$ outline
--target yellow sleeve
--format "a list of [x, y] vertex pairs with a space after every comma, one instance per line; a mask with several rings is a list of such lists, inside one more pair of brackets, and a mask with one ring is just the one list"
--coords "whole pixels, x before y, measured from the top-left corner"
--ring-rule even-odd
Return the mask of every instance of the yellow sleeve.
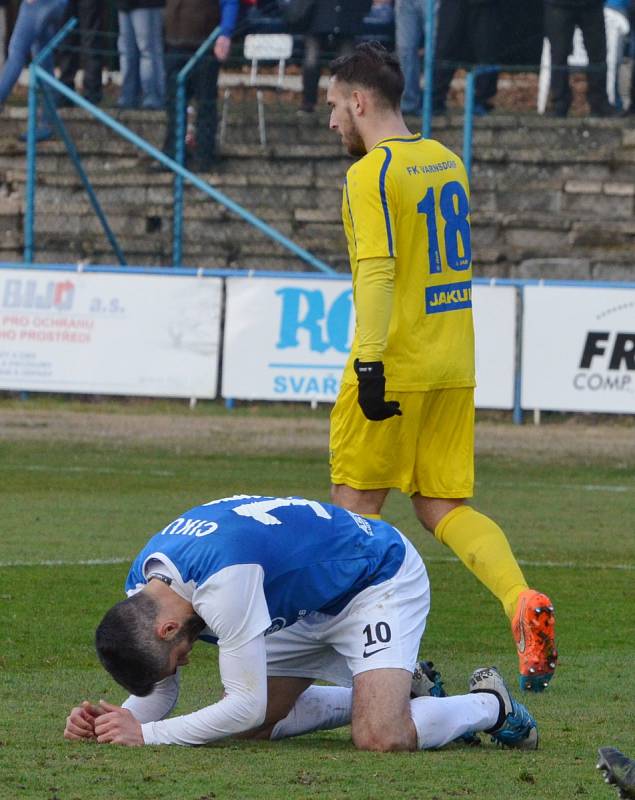
[[345, 188], [345, 199], [354, 241], [355, 260], [359, 261], [374, 258], [397, 256], [394, 229], [395, 204], [390, 169], [392, 154], [388, 147], [379, 147], [369, 153], [348, 170]]
[[357, 356], [361, 362], [381, 361], [386, 346], [392, 310], [395, 264], [395, 258], [383, 257], [385, 258], [369, 258], [358, 262], [357, 277], [355, 291], [355, 306], [358, 342]]

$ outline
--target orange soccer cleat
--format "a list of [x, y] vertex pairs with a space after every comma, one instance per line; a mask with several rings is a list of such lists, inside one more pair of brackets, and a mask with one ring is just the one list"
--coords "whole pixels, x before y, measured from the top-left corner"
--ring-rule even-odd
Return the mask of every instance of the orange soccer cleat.
[[515, 614], [512, 621], [512, 631], [516, 644], [519, 658], [520, 688], [529, 691], [543, 691], [548, 685], [555, 671], [557, 660], [557, 652], [555, 644], [555, 622], [553, 605], [546, 595], [528, 588], [520, 594]]

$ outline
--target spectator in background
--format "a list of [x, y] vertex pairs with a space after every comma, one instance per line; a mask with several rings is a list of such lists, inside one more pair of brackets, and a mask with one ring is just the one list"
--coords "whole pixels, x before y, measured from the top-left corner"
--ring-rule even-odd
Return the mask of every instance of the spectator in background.
[[405, 81], [404, 91], [401, 102], [401, 111], [405, 114], [422, 114], [421, 67], [420, 49], [424, 40], [426, 0], [396, 0], [395, 10], [396, 26], [396, 50]]
[[302, 77], [302, 92], [301, 111], [307, 113], [314, 112], [317, 101], [321, 66], [320, 60], [323, 52], [335, 52], [339, 55], [352, 54], [356, 35], [360, 33], [363, 19], [371, 7], [371, 0], [316, 0], [304, 37], [304, 59]]
[[630, 0], [627, 11], [629, 21], [631, 28], [629, 45], [630, 49], [631, 69], [631, 76], [629, 94], [629, 105], [624, 114], [626, 116], [635, 116], [635, 0]]
[[[64, 13], [68, 0], [22, 0], [9, 44], [8, 57], [0, 75], [0, 108], [11, 92], [30, 54], [35, 55], [41, 50], [57, 31]], [[52, 132], [49, 123], [40, 122], [35, 134], [38, 141], [51, 138]], [[51, 56], [42, 65], [48, 72], [53, 73], [53, 60]]]
[[[498, 4], [496, 0], [439, 0], [437, 27], [436, 64], [433, 94], [433, 112], [439, 113], [445, 112], [447, 95], [458, 61], [481, 65], [495, 64], [499, 57], [500, 34]], [[478, 75], [475, 82], [475, 99], [474, 114], [480, 116], [489, 113], [493, 107], [491, 100], [496, 95], [498, 74], [495, 70]]]
[[[97, 105], [102, 101], [102, 39], [101, 35], [103, 0], [69, 0], [63, 23], [73, 17], [78, 18], [78, 30], [70, 35], [63, 43], [58, 55], [58, 65], [60, 69], [60, 80], [70, 89], [75, 89], [75, 78], [81, 64], [83, 71], [83, 96], [90, 102]], [[60, 107], [73, 105], [71, 101], [60, 95], [57, 102]]]
[[165, 97], [165, 73], [163, 53], [163, 10], [166, 0], [117, 0], [119, 34], [118, 39], [118, 47], [122, 80], [122, 88], [117, 104], [119, 108], [134, 108], [156, 109], [164, 107]]
[[197, 106], [194, 154], [187, 167], [193, 171], [210, 171], [216, 160], [215, 142], [217, 119], [217, 86], [220, 64], [226, 60], [230, 52], [231, 40], [239, 10], [239, 0], [166, 0], [165, 19], [167, 106], [167, 127], [163, 150], [171, 158], [175, 158], [176, 136], [176, 106], [178, 74], [199, 47], [219, 24], [222, 31], [209, 54], [200, 60], [189, 75], [186, 84], [186, 96], [188, 100], [194, 96]]
[[558, 117], [567, 117], [572, 98], [567, 63], [568, 57], [571, 51], [574, 31], [576, 27], [580, 28], [589, 61], [587, 76], [587, 98], [592, 116], [607, 117], [616, 113], [607, 98], [606, 83], [607, 76], [605, 23], [604, 22], [603, 0], [545, 0], [545, 33], [550, 42], [551, 54], [551, 89], [552, 115]]
[[5, 60], [7, 25], [7, 10], [8, 0], [0, 0], [0, 68], [5, 64]]

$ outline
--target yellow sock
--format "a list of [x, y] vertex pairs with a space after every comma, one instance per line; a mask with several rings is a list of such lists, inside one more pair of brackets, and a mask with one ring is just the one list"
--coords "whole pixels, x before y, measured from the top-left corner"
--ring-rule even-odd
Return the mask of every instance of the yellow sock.
[[520, 593], [528, 587], [522, 572], [513, 554], [505, 534], [494, 521], [465, 504], [454, 509], [443, 518], [434, 531], [435, 538], [450, 548], [464, 564], [495, 596], [502, 604], [506, 614], [510, 621], [514, 614]]

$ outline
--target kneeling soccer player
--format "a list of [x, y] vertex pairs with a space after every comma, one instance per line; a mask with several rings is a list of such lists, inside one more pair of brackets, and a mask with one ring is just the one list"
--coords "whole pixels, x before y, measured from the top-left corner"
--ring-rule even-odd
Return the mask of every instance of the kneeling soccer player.
[[[495, 668], [477, 669], [470, 678], [470, 694], [450, 697], [411, 697], [413, 673], [429, 607], [429, 584], [424, 564], [412, 544], [393, 527], [334, 506], [299, 498], [280, 498], [239, 495], [192, 508], [152, 537], [134, 561], [125, 586], [129, 597], [108, 610], [95, 635], [98, 655], [109, 674], [132, 694], [122, 706], [86, 702], [70, 711], [64, 737], [125, 745], [162, 744], [199, 745], [233, 735], [278, 739], [351, 723], [355, 747], [379, 751], [437, 748], [469, 732], [486, 731], [501, 744], [530, 749], [537, 747], [537, 725], [524, 706], [513, 699]], [[178, 699], [179, 674], [197, 637], [218, 645], [223, 698], [197, 711], [165, 720]], [[314, 679], [329, 681], [335, 686], [312, 686]]]

